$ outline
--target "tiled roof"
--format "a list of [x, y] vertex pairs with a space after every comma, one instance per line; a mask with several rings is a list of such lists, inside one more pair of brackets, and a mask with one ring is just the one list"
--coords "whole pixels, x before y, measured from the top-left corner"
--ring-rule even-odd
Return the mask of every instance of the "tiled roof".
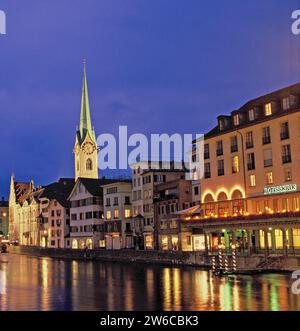
[[[231, 112], [231, 115], [221, 115], [217, 118], [223, 118], [228, 121], [228, 125], [221, 131], [219, 125], [215, 126], [212, 130], [205, 134], [205, 139], [210, 138], [218, 135], [223, 134], [249, 126], [278, 117], [283, 116], [287, 114], [299, 111], [300, 103], [300, 83], [298, 83], [287, 87], [280, 89], [268, 94], [259, 97], [246, 102], [243, 106], [238, 109]], [[287, 97], [292, 95], [296, 96], [297, 100], [295, 104], [288, 110], [284, 111], [280, 109], [270, 116], [266, 117], [263, 114], [263, 108], [265, 104], [273, 102], [279, 104], [283, 98]], [[235, 114], [244, 114], [244, 120], [239, 124], [241, 125], [234, 126], [232, 122], [232, 116]], [[252, 109], [256, 109], [258, 113], [255, 120], [251, 121], [247, 118], [247, 112]]]
[[92, 196], [102, 196], [103, 194], [103, 189], [101, 186], [109, 184], [114, 183], [120, 182], [120, 179], [98, 179], [82, 178], [78, 178]]
[[50, 199], [54, 199], [58, 201], [62, 206], [67, 207], [69, 206], [68, 197], [70, 194], [75, 184], [75, 180], [72, 178], [60, 178], [59, 181], [46, 186], [45, 186], [40, 198], [45, 197], [49, 198]]

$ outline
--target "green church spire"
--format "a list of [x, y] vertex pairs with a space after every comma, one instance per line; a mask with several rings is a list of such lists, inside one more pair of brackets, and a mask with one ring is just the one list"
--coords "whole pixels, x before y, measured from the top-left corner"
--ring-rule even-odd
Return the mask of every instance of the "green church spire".
[[84, 73], [82, 91], [81, 109], [80, 124], [80, 131], [82, 138], [84, 135], [86, 130], [87, 131], [92, 131], [92, 126], [91, 121], [90, 110], [88, 92], [87, 82], [86, 67], [86, 63], [84, 60]]

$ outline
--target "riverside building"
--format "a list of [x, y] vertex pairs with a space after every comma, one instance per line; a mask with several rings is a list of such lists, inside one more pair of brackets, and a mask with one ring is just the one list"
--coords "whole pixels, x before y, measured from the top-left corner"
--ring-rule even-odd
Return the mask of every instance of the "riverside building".
[[105, 248], [111, 250], [116, 250], [125, 248], [128, 249], [134, 247], [133, 229], [134, 226], [132, 218], [131, 202], [132, 188], [132, 184], [131, 180], [121, 180], [110, 184], [103, 185], [104, 217], [105, 243]]
[[[255, 99], [248, 102], [239, 109], [234, 111], [229, 115], [218, 116], [218, 125], [205, 135], [204, 158], [204, 176], [201, 180], [201, 207], [195, 212], [188, 212], [182, 217], [185, 229], [189, 230], [185, 234], [186, 250], [211, 250], [220, 247], [229, 248], [233, 245], [248, 253], [263, 251], [267, 254], [279, 252], [286, 254], [293, 253], [300, 248], [300, 171], [300, 83]], [[196, 247], [192, 244], [198, 242]]]
[[[157, 229], [155, 217], [154, 200], [154, 193], [156, 185], [179, 179], [184, 179], [187, 172], [183, 169], [182, 165], [176, 169], [174, 162], [169, 162], [169, 167], [167, 168], [165, 162], [143, 161], [132, 165], [132, 208], [135, 225], [137, 229], [135, 237], [136, 241], [135, 246], [139, 247], [140, 249], [151, 250], [158, 248], [157, 233]], [[140, 235], [142, 230], [142, 236]]]

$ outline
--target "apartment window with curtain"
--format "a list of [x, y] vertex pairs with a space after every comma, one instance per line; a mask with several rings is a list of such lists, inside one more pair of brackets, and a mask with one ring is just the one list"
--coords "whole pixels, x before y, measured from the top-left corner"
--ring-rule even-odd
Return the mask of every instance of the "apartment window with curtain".
[[255, 113], [254, 109], [250, 109], [248, 112], [248, 117], [249, 121], [254, 121], [255, 119]]
[[265, 175], [266, 181], [266, 185], [270, 185], [274, 183], [273, 178], [273, 172], [267, 172]]
[[224, 160], [218, 160], [218, 176], [224, 176], [225, 172], [224, 167]]
[[238, 150], [238, 141], [237, 136], [232, 136], [231, 139], [231, 153], [237, 152]]
[[251, 131], [252, 132], [247, 132], [246, 135], [246, 147], [247, 149], [252, 148], [254, 147], [253, 136], [253, 132]]
[[287, 145], [283, 145], [282, 148], [282, 160], [283, 164], [290, 163], [292, 161], [291, 152], [291, 148], [289, 144]]
[[283, 122], [285, 123], [281, 123], [281, 125], [280, 136], [281, 140], [289, 139], [289, 127], [288, 122]]
[[249, 176], [250, 187], [255, 187], [256, 185], [256, 177], [254, 174]]
[[240, 118], [239, 114], [237, 114], [233, 116], [233, 122], [234, 126], [236, 126], [240, 125]]
[[232, 159], [232, 173], [234, 174], [239, 173], [239, 158], [238, 156], [234, 156]]
[[265, 116], [271, 116], [272, 114], [272, 105], [271, 103], [267, 103], [265, 106]]
[[287, 110], [290, 109], [290, 98], [288, 97], [284, 98], [283, 98], [282, 102], [282, 106], [283, 110]]
[[249, 171], [251, 170], [255, 170], [255, 157], [254, 153], [248, 153], [247, 156], [247, 167]]
[[114, 211], [114, 218], [117, 219], [119, 218], [119, 211], [120, 210], [116, 209]]
[[268, 150], [264, 150], [264, 167], [271, 167], [273, 165], [272, 156], [272, 150], [270, 149], [266, 149]]
[[216, 155], [219, 156], [223, 155], [223, 141], [221, 140], [219, 141], [217, 141], [216, 146]]
[[211, 178], [211, 174], [210, 163], [205, 163], [204, 166], [204, 175], [206, 179]]
[[292, 172], [290, 168], [286, 168], [285, 170], [284, 168], [284, 178], [285, 182], [289, 182], [292, 181]]
[[271, 142], [271, 140], [270, 127], [264, 127], [262, 133], [262, 141], [263, 145], [268, 144], [272, 143]]
[[204, 159], [209, 159], [210, 157], [210, 153], [209, 144], [205, 144], [204, 147]]

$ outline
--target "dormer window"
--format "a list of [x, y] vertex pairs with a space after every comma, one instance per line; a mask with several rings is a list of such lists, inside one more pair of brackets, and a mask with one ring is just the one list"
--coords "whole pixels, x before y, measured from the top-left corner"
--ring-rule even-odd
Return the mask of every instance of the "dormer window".
[[240, 125], [240, 118], [239, 114], [235, 114], [233, 117], [233, 122], [234, 126], [236, 126]]
[[250, 121], [254, 121], [255, 119], [255, 114], [254, 109], [250, 109], [248, 112], [248, 120]]
[[265, 116], [271, 116], [272, 114], [272, 104], [270, 103], [266, 104], [265, 105]]
[[290, 98], [288, 97], [284, 98], [282, 100], [282, 106], [283, 110], [289, 110], [290, 108]]
[[225, 128], [225, 123], [224, 119], [220, 119], [219, 122], [219, 127], [220, 131], [224, 130]]

